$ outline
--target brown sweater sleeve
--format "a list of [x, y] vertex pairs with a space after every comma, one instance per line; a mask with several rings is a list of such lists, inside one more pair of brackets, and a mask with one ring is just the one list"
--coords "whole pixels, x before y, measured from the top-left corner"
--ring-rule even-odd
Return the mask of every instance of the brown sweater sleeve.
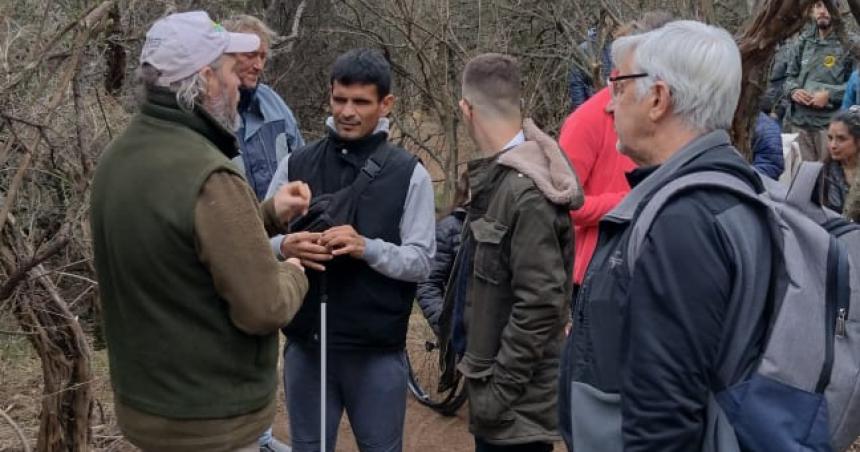
[[286, 234], [288, 230], [287, 226], [280, 222], [276, 214], [273, 198], [270, 198], [263, 201], [260, 207], [261, 212], [263, 217], [263, 221], [266, 232], [269, 237], [272, 237], [279, 234]]
[[308, 281], [302, 270], [292, 264], [278, 262], [271, 251], [264, 226], [264, 209], [259, 206], [250, 188], [240, 177], [225, 171], [212, 173], [203, 186], [195, 208], [195, 227], [198, 255], [201, 261], [210, 270], [217, 292], [228, 303], [231, 320], [241, 330], [250, 334], [268, 334], [289, 323], [300, 307], [308, 287]]

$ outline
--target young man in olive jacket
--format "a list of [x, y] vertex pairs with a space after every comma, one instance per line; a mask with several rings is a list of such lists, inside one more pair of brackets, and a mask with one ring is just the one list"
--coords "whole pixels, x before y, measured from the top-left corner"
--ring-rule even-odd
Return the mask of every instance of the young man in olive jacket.
[[556, 414], [558, 363], [570, 296], [573, 261], [573, 236], [568, 212], [581, 206], [583, 197], [578, 180], [556, 142], [537, 128], [531, 120], [523, 121], [520, 108], [520, 72], [514, 57], [498, 54], [484, 54], [471, 59], [464, 71], [460, 107], [468, 130], [480, 153], [480, 158], [468, 163], [471, 196], [462, 247], [464, 255], [454, 271], [460, 294], [465, 295], [466, 351], [458, 367], [467, 380], [470, 410], [470, 431], [475, 435], [476, 451], [551, 451], [553, 442], [559, 439]]
[[276, 408], [278, 328], [288, 323], [298, 310], [309, 285], [297, 260], [279, 264], [269, 250], [266, 234], [284, 231], [286, 222], [307, 208], [311, 192], [300, 182], [285, 187], [260, 206], [247, 183], [230, 160], [238, 151], [234, 130], [239, 81], [235, 71], [235, 53], [252, 51], [260, 45], [256, 35], [227, 33], [203, 11], [170, 15], [156, 22], [148, 33], [141, 57], [141, 76], [146, 98], [125, 131], [112, 142], [101, 157], [92, 186], [91, 211], [92, 240], [101, 299], [118, 424], [126, 438], [145, 451], [257, 451], [257, 437], [271, 424]]

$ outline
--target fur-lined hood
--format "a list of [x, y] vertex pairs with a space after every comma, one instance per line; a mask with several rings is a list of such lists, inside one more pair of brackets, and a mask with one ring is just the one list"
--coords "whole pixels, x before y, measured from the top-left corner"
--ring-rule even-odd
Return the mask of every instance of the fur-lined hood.
[[523, 124], [523, 130], [526, 141], [507, 152], [503, 153], [498, 159], [499, 164], [515, 169], [532, 179], [544, 196], [554, 204], [567, 207], [574, 211], [582, 206], [584, 199], [581, 185], [570, 163], [559, 147], [556, 141], [538, 128], [531, 119], [526, 119]]

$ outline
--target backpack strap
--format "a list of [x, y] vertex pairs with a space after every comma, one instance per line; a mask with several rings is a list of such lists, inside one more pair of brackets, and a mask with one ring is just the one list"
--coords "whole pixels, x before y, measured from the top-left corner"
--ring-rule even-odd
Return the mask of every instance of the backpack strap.
[[764, 200], [746, 183], [737, 177], [725, 172], [715, 171], [705, 171], [688, 174], [671, 181], [657, 190], [644, 206], [636, 217], [628, 240], [626, 258], [629, 274], [632, 274], [644, 240], [657, 215], [667, 202], [680, 193], [691, 189], [714, 188], [732, 193], [746, 200], [759, 204], [765, 204]]
[[392, 151], [386, 142], [371, 154], [367, 159], [356, 178], [351, 185], [351, 189], [355, 199], [358, 199], [363, 192], [378, 175], [382, 170]]
[[347, 216], [349, 223], [353, 222], [360, 197], [382, 170], [389, 157], [393, 150], [386, 141], [368, 157], [355, 179], [348, 189], [350, 193], [348, 205], [348, 212]]

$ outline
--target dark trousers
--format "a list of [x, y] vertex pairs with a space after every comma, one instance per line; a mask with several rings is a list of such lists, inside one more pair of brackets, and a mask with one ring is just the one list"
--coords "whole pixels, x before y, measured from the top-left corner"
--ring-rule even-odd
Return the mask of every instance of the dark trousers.
[[[363, 452], [398, 452], [402, 450], [402, 442], [407, 391], [407, 369], [404, 352], [341, 351], [329, 350], [327, 364], [326, 411], [327, 452], [334, 451], [341, 415], [346, 411], [359, 449]], [[293, 452], [318, 452], [320, 448], [320, 402], [319, 345], [313, 347], [290, 342], [284, 352], [284, 381], [286, 404], [289, 416]]]
[[[570, 391], [571, 381], [572, 347], [572, 333], [564, 339], [564, 346], [560, 360], [559, 379], [558, 402], [557, 406], [559, 423], [558, 428], [561, 435], [569, 451], [572, 451], [572, 432]], [[571, 316], [573, 316], [573, 310], [575, 306], [575, 300], [580, 288], [576, 284], [571, 303]]]
[[475, 437], [475, 452], [551, 452], [554, 446], [550, 443], [539, 442], [511, 445], [496, 445], [488, 443], [477, 437]]

